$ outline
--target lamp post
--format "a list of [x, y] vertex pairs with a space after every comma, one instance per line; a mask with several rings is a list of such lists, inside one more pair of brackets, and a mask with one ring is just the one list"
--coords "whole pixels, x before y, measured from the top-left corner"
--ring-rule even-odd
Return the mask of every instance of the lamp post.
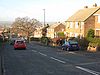
[[43, 9], [44, 13], [44, 28], [45, 26], [45, 9]]
[[11, 33], [12, 27], [9, 27], [9, 41], [12, 37]]

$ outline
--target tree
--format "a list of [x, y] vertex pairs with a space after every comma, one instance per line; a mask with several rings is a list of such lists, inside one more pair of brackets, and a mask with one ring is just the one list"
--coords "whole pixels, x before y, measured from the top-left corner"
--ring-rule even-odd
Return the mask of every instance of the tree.
[[14, 33], [23, 33], [23, 35], [27, 37], [28, 41], [30, 40], [30, 37], [32, 34], [35, 35], [33, 34], [37, 27], [43, 26], [42, 25], [40, 22], [33, 18], [33, 19], [28, 18], [30, 17], [25, 17], [21, 18], [19, 17], [15, 19], [15, 22], [13, 22], [12, 27], [13, 34]]
[[94, 38], [94, 30], [93, 29], [89, 29], [88, 34], [87, 32], [87, 37]]
[[63, 38], [65, 37], [64, 32], [58, 32], [57, 35], [58, 37]]
[[45, 37], [46, 37], [47, 31], [48, 26], [49, 28], [49, 24], [47, 24], [42, 30], [42, 36]]

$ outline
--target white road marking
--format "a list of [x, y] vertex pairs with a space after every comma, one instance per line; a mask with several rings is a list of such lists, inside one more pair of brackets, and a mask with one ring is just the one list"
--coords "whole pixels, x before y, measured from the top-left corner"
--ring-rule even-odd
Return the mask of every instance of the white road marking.
[[1, 56], [1, 65], [2, 75], [5, 75], [6, 71], [4, 63], [4, 56]]
[[99, 60], [99, 62], [95, 62], [83, 63], [77, 64], [80, 65], [86, 65], [95, 64], [99, 64], [100, 62]]
[[38, 53], [44, 56], [48, 56], [46, 54], [39, 52]]
[[67, 63], [64, 61], [60, 60], [53, 57], [49, 57], [52, 59], [62, 63]]
[[67, 53], [76, 54], [75, 52], [74, 52], [69, 52]]
[[[100, 75], [100, 72], [95, 71], [85, 68], [79, 66], [75, 66], [76, 68], [86, 72], [90, 73], [94, 75]], [[66, 62], [53, 57], [50, 57], [50, 58], [59, 62], [65, 64]], [[90, 63], [84, 63], [79, 65], [86, 65], [91, 64], [100, 63], [100, 62], [94, 62]], [[46, 54], [39, 52], [38, 51], [39, 54], [44, 56], [48, 56]], [[77, 54], [74, 52], [69, 52], [69, 53], [73, 54]], [[36, 50], [32, 50], [33, 52], [37, 52]], [[69, 61], [69, 60], [68, 59], [68, 61]]]
[[85, 68], [78, 66], [75, 67], [86, 72], [90, 73], [94, 75], [100, 75], [100, 72], [98, 72]]
[[36, 50], [32, 50], [34, 52], [38, 52]]

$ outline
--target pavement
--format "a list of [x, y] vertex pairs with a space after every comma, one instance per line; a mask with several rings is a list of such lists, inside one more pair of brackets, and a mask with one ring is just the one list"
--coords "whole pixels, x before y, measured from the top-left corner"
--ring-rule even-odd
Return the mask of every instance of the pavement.
[[3, 54], [4, 46], [1, 42], [0, 45], [0, 75], [4, 75], [3, 72], [3, 60], [2, 62]]
[[[92, 52], [90, 52], [86, 50], [81, 49], [80, 51], [76, 51], [74, 52], [80, 55], [86, 56], [87, 57], [91, 57], [97, 59], [99, 59], [100, 57], [100, 51]], [[48, 46], [41, 43], [42, 42], [33, 41], [30, 43], [34, 43], [39, 45], [44, 46], [55, 48], [61, 49], [61, 46], [52, 46], [48, 45]]]
[[0, 57], [0, 75], [2, 75], [2, 71], [1, 68], [2, 70], [1, 65], [1, 55]]
[[2, 63], [1, 56], [2, 58], [1, 54], [1, 51], [2, 49], [0, 44], [0, 75], [2, 75]]

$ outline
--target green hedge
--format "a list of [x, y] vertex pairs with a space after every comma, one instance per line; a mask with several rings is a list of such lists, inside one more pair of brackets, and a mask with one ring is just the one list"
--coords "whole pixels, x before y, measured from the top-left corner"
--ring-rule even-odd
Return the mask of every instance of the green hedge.
[[98, 46], [96, 45], [100, 46], [100, 38], [88, 38], [89, 42], [93, 45], [95, 45]]
[[50, 39], [51, 38], [45, 37], [41, 37], [41, 43], [46, 44], [44, 45], [49, 45]]

